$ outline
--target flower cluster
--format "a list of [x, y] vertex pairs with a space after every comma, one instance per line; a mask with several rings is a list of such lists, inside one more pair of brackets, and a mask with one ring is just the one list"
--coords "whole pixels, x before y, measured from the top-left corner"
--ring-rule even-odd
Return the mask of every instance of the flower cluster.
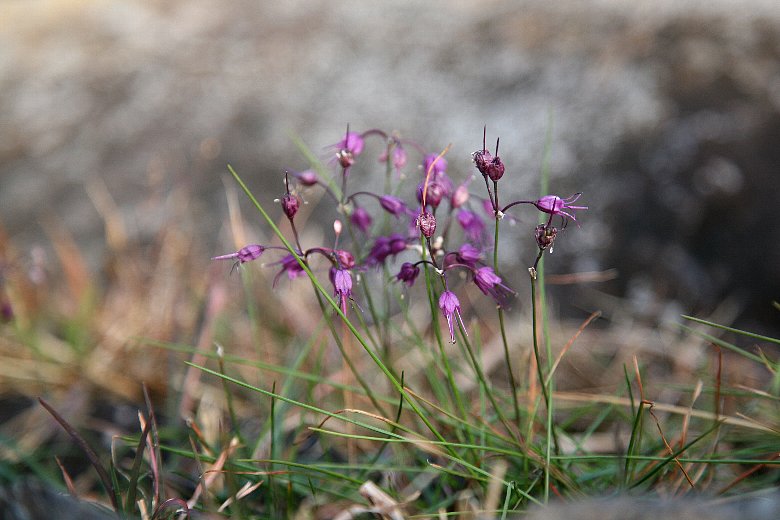
[[[424, 268], [438, 293], [438, 306], [446, 320], [451, 342], [455, 342], [458, 330], [465, 334], [461, 304], [456, 292], [465, 280], [500, 307], [505, 307], [516, 293], [484, 258], [489, 250], [488, 221], [498, 221], [509, 209], [521, 204], [530, 204], [549, 216], [546, 223], [535, 226], [534, 236], [538, 249], [537, 263], [544, 250], [551, 250], [560, 230], [553, 225], [553, 216], [560, 216], [564, 229], [568, 220], [576, 220], [574, 212], [588, 207], [574, 205], [580, 194], [565, 198], [550, 194], [533, 201], [522, 200], [500, 207], [498, 196], [499, 181], [506, 175], [506, 166], [498, 154], [499, 141], [493, 154], [485, 148], [486, 130], [483, 134], [483, 147], [471, 155], [478, 173], [484, 178], [488, 198], [471, 195], [469, 188], [473, 175], [458, 185], [450, 177], [444, 153], [432, 153], [417, 143], [376, 129], [358, 133], [348, 129], [344, 137], [331, 147], [331, 163], [336, 169], [332, 178], [325, 179], [313, 170], [285, 173], [283, 194], [277, 201], [290, 224], [293, 236], [290, 248], [255, 244], [248, 245], [233, 253], [215, 256], [213, 260], [235, 260], [234, 268], [255, 260], [269, 250], [283, 250], [283, 256], [271, 265], [280, 266], [273, 285], [284, 275], [290, 280], [321, 268], [315, 258], [325, 258], [335, 303], [345, 316], [354, 296], [354, 284], [363, 280], [362, 272], [396, 273], [391, 278], [407, 290], [412, 290]], [[303, 248], [296, 227], [296, 216], [301, 205], [303, 190], [322, 189], [335, 203], [350, 231], [348, 235], [353, 241], [349, 249], [340, 249], [341, 221], [334, 228], [336, 235], [332, 247], [319, 246]], [[383, 145], [379, 158], [387, 167], [386, 185], [391, 192], [350, 191], [352, 172], [365, 150], [367, 139], [380, 139]], [[408, 192], [404, 181], [408, 179], [411, 160], [409, 152], [416, 152], [418, 175], [413, 192]], [[400, 258], [400, 268], [396, 271], [390, 266]]]

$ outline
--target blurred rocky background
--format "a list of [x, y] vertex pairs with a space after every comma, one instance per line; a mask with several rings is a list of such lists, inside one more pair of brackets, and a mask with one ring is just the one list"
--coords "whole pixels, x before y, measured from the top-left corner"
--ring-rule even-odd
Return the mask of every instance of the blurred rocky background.
[[[231, 163], [267, 203], [279, 194], [282, 171], [308, 167], [290, 136], [297, 135], [323, 158], [323, 147], [340, 139], [348, 123], [354, 131], [377, 127], [417, 140], [434, 152], [451, 143], [450, 174], [458, 181], [474, 172], [469, 154], [482, 146], [482, 126], [487, 124], [489, 146], [501, 136], [501, 155], [507, 166], [502, 198], [535, 198], [548, 141], [552, 192], [565, 196], [580, 190], [590, 210], [581, 214], [582, 229], [569, 228], [552, 256], [554, 273], [617, 270], [618, 276], [609, 282], [568, 288], [566, 313], [603, 308], [608, 318], [628, 313], [653, 320], [672, 318], [683, 312], [718, 315], [755, 331], [778, 332], [778, 315], [771, 302], [780, 298], [780, 227], [776, 222], [780, 196], [780, 4], [775, 0], [655, 0], [647, 3], [594, 0], [579, 2], [452, 0], [443, 1], [287, 0], [283, 2], [180, 0], [105, 2], [97, 0], [3, 0], [0, 4], [0, 223], [19, 249], [32, 250], [66, 228], [92, 261], [100, 264], [111, 229], [104, 218], [115, 209], [125, 217], [127, 239], [142, 244], [178, 218], [201, 243], [205, 260], [231, 243], [224, 237], [226, 164]], [[533, 261], [532, 214], [528, 211], [514, 231], [518, 246], [502, 251], [521, 268]]]

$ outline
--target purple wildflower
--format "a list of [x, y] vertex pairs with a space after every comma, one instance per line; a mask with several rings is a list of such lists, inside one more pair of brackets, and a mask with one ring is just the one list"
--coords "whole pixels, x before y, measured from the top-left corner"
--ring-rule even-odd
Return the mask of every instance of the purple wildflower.
[[266, 248], [264, 246], [257, 244], [251, 244], [241, 248], [238, 252], [212, 257], [212, 260], [219, 260], [236, 259], [236, 265], [245, 263], [256, 259], [262, 255]]
[[486, 295], [491, 296], [502, 308], [508, 297], [514, 294], [514, 291], [502, 283], [502, 279], [494, 272], [492, 268], [488, 266], [478, 268], [474, 272], [474, 282], [479, 289]]
[[368, 211], [363, 208], [359, 206], [355, 206], [354, 210], [350, 216], [351, 223], [364, 233], [368, 233], [371, 227], [372, 223], [372, 218]]
[[548, 195], [539, 199], [533, 203], [539, 210], [552, 216], [559, 215], [563, 218], [569, 218], [577, 222], [574, 214], [565, 210], [587, 210], [588, 206], [575, 206], [571, 204], [579, 199], [582, 194], [581, 192], [564, 199], [555, 195]]
[[453, 191], [451, 196], [450, 203], [452, 208], [458, 208], [464, 205], [468, 201], [469, 197], [468, 185], [471, 178], [468, 180], [461, 184]]
[[305, 171], [293, 173], [293, 176], [298, 180], [301, 185], [306, 186], [311, 186], [315, 185], [319, 183], [319, 178], [316, 173], [312, 170], [305, 170]]
[[330, 279], [334, 287], [334, 295], [338, 298], [340, 307], [343, 313], [346, 314], [346, 303], [349, 298], [351, 300], [353, 283], [350, 271], [346, 269], [331, 268], [329, 274]]
[[399, 272], [396, 276], [396, 280], [400, 281], [407, 284], [407, 286], [411, 287], [420, 273], [420, 268], [409, 262], [403, 263]]
[[395, 233], [389, 236], [380, 236], [376, 238], [367, 258], [366, 263], [369, 265], [378, 265], [384, 262], [390, 256], [395, 256], [406, 249], [407, 244], [405, 239], [401, 234]]
[[[396, 171], [400, 171], [407, 163], [407, 155], [406, 151], [400, 143], [396, 142], [393, 147], [391, 153], [391, 160], [394, 167]], [[379, 160], [381, 162], [385, 162], [389, 159], [386, 151], [380, 155]]]
[[361, 134], [354, 132], [347, 132], [346, 137], [333, 146], [337, 148], [336, 159], [343, 168], [346, 169], [350, 167], [354, 162], [354, 158], [360, 154], [364, 147], [364, 140]]
[[449, 330], [452, 343], [455, 343], [455, 317], [459, 321], [462, 328], [465, 329], [460, 312], [461, 309], [459, 301], [456, 294], [446, 289], [440, 296], [438, 304], [444, 315], [447, 320]]
[[482, 253], [480, 249], [468, 243], [464, 243], [459, 249], [456, 255], [459, 262], [473, 267], [482, 257]]
[[281, 265], [282, 269], [277, 274], [274, 278], [273, 283], [274, 287], [282, 274], [287, 273], [288, 280], [292, 280], [304, 274], [304, 270], [292, 254], [288, 254], [280, 260], [277, 264]]
[[423, 164], [423, 175], [427, 175], [429, 169], [433, 163], [432, 176], [435, 177], [446, 172], [447, 166], [447, 160], [443, 157], [439, 157], [437, 161], [438, 154], [429, 154], [424, 157]]
[[481, 239], [485, 226], [485, 225], [481, 218], [475, 213], [470, 210], [462, 209], [458, 211], [457, 219], [468, 238], [473, 241], [478, 241]]

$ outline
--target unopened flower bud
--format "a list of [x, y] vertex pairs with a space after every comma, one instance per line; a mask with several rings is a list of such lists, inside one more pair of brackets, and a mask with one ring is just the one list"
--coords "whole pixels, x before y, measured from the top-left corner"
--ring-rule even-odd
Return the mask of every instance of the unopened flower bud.
[[436, 228], [436, 221], [435, 216], [431, 213], [424, 210], [418, 215], [416, 221], [416, 225], [421, 231], [423, 235], [427, 238], [431, 238], [435, 232]]
[[535, 231], [535, 239], [540, 250], [544, 250], [552, 246], [557, 235], [558, 230], [553, 226], [549, 226], [542, 224], [536, 226]]
[[403, 263], [399, 272], [396, 276], [396, 280], [400, 281], [406, 284], [411, 287], [420, 273], [420, 268], [409, 262]]
[[390, 195], [383, 195], [379, 197], [380, 206], [389, 213], [395, 216], [398, 216], [406, 210], [406, 207], [404, 203], [400, 198]]
[[288, 218], [288, 219], [292, 220], [299, 209], [300, 203], [299, 199], [294, 195], [288, 192], [283, 197], [281, 200], [281, 204], [283, 211]]
[[357, 205], [350, 216], [350, 220], [353, 225], [366, 234], [370, 230], [372, 223], [372, 218], [368, 211], [363, 208]]

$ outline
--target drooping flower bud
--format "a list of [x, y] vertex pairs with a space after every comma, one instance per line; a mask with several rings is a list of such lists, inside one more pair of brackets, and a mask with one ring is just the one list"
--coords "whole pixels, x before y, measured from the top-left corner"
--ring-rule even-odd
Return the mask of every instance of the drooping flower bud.
[[411, 287], [420, 273], [420, 268], [416, 266], [410, 262], [403, 263], [399, 272], [396, 276], [396, 279], [404, 283], [408, 286]]
[[379, 197], [380, 206], [389, 213], [397, 217], [401, 214], [406, 211], [406, 206], [403, 201], [399, 198], [391, 195], [383, 195]]
[[358, 228], [362, 232], [366, 233], [370, 230], [372, 223], [372, 218], [368, 211], [362, 207], [356, 206], [350, 216], [350, 220], [352, 224]]

